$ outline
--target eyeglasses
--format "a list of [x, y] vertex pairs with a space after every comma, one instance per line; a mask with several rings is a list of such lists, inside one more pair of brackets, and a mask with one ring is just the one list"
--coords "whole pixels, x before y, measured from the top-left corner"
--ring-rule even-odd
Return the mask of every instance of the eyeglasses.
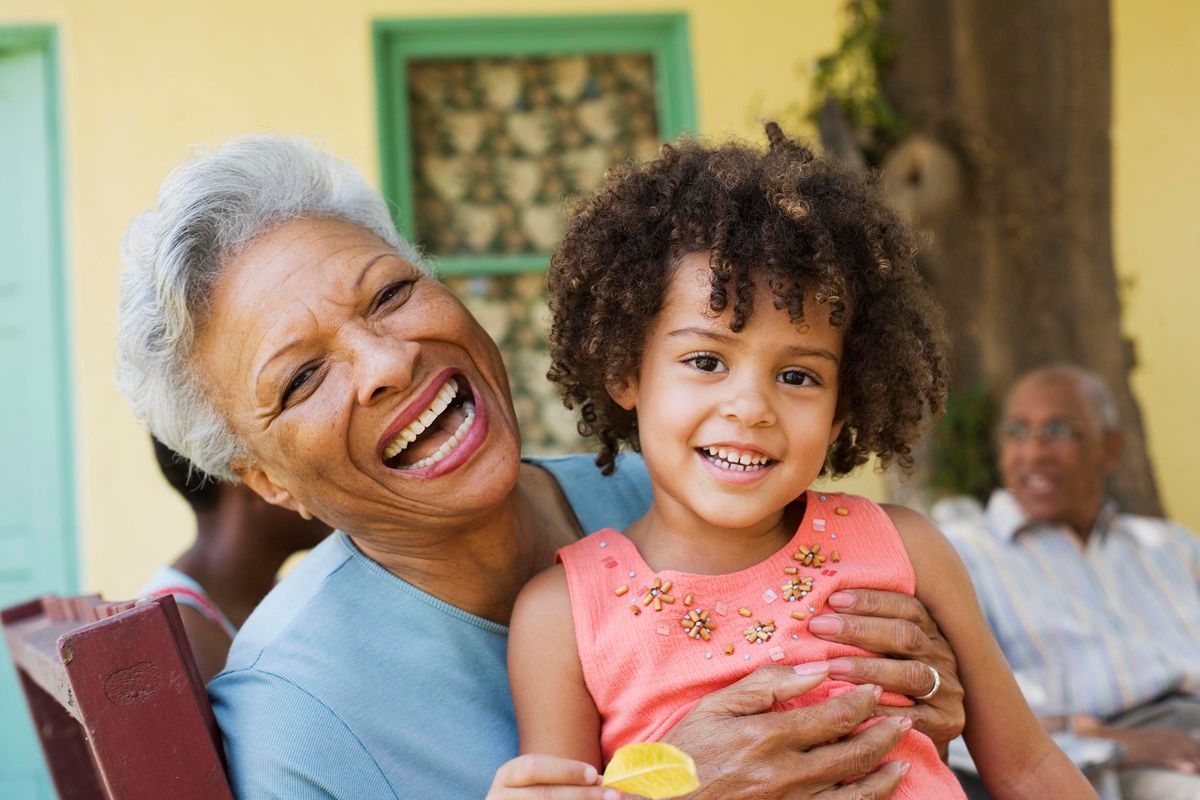
[[1011, 420], [1002, 424], [999, 431], [1000, 439], [1005, 442], [1026, 442], [1033, 438], [1043, 444], [1051, 444], [1071, 442], [1082, 439], [1082, 433], [1077, 426], [1066, 420], [1050, 420], [1035, 429], [1025, 422], [1020, 420]]

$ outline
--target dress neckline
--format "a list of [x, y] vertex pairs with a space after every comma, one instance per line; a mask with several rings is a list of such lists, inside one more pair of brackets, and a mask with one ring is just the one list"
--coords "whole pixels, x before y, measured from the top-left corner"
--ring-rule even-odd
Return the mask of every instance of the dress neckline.
[[735, 572], [706, 574], [702, 573], [694, 573], [673, 569], [655, 570], [646, 562], [636, 544], [621, 531], [610, 529], [593, 535], [618, 540], [629, 552], [636, 571], [644, 569], [650, 574], [659, 576], [668, 575], [672, 577], [692, 581], [737, 579], [744, 578], [782, 558], [791, 563], [791, 554], [802, 541], [801, 537], [809, 525], [815, 504], [812, 490], [806, 490], [803, 494], [805, 505], [803, 516], [792, 537], [780, 548], [762, 560]]

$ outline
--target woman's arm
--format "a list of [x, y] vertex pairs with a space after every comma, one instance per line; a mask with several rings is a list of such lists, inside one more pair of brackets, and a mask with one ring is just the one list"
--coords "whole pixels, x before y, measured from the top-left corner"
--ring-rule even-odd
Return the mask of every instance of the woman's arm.
[[921, 515], [904, 507], [885, 507], [905, 543], [916, 574], [917, 598], [924, 604], [958, 656], [959, 673], [965, 693], [965, 723], [964, 736], [985, 786], [996, 800], [1044, 798], [1095, 798], [1096, 794], [1079, 771], [1056, 746], [1031, 712], [980, 610], [967, 571], [951, 545], [931, 522]]

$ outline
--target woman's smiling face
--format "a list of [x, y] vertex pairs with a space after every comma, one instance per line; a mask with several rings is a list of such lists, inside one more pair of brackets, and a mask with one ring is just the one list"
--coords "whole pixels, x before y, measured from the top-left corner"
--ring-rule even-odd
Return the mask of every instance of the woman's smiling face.
[[519, 436], [503, 364], [494, 343], [447, 288], [398, 256], [385, 242], [355, 224], [331, 217], [291, 220], [257, 239], [227, 264], [214, 291], [210, 313], [203, 320], [194, 356], [209, 395], [253, 454], [253, 463], [234, 466], [246, 482], [270, 501], [308, 512], [350, 532], [369, 532], [382, 524], [436, 530], [467, 520], [502, 501], [515, 483], [519, 464]]

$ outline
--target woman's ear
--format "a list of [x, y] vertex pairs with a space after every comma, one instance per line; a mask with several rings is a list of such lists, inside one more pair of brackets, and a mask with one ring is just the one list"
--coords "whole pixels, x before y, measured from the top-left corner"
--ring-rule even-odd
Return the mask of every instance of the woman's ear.
[[304, 519], [309, 520], [313, 519], [312, 513], [307, 510], [302, 503], [287, 490], [277, 484], [260, 467], [251, 467], [243, 469], [235, 468], [235, 472], [247, 486], [269, 504], [288, 509], [298, 514]]

